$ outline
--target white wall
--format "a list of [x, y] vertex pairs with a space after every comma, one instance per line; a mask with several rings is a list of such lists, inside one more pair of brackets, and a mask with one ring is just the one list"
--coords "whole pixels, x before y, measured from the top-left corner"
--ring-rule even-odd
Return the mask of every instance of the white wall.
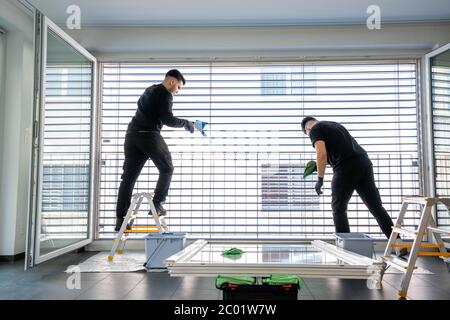
[[25, 252], [27, 214], [29, 201], [29, 182], [31, 155], [31, 133], [33, 106], [33, 80], [34, 74], [33, 31], [33, 18], [22, 9], [17, 1], [3, 0], [0, 4], [0, 24], [6, 32], [5, 39], [6, 46], [5, 53], [4, 86], [2, 97], [0, 125], [2, 132], [0, 136], [0, 241], [0, 256], [11, 256]]
[[364, 25], [314, 26], [243, 27], [191, 27], [187, 28], [175, 27], [120, 27], [82, 28], [78, 30], [65, 30], [101, 61], [136, 60], [175, 60], [186, 59], [211, 60], [217, 59], [234, 60], [244, 59], [249, 60], [286, 58], [299, 59], [344, 59], [358, 57], [419, 57], [433, 48], [450, 42], [450, 22], [432, 23], [382, 24], [381, 30], [370, 30]]
[[[4, 119], [4, 76], [6, 63], [5, 56], [5, 48], [6, 44], [5, 35], [1, 32], [0, 31], [0, 141], [4, 140], [3, 139], [3, 122], [1, 119]], [[2, 158], [0, 155], [0, 168], [2, 168]]]

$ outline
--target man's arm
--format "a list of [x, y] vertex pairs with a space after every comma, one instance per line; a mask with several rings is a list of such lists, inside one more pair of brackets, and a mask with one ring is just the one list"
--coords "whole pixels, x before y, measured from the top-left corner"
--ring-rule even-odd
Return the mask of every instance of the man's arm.
[[316, 150], [316, 161], [317, 165], [318, 179], [315, 186], [315, 189], [318, 195], [322, 194], [323, 193], [322, 189], [327, 161], [327, 154], [325, 144], [326, 143], [322, 140], [317, 140], [314, 145], [314, 146]]
[[164, 99], [161, 99], [161, 104], [160, 119], [163, 124], [170, 127], [179, 128], [188, 126], [188, 120], [183, 119], [175, 117], [172, 112], [172, 102], [168, 100]]
[[316, 141], [314, 146], [316, 150], [316, 157], [317, 169], [318, 177], [319, 177], [323, 178], [325, 173], [327, 162], [327, 154], [325, 142], [323, 140], [320, 140]]
[[160, 118], [162, 123], [167, 126], [178, 128], [185, 127], [189, 124], [187, 124], [188, 120], [183, 119], [173, 116], [172, 112], [167, 112], [162, 114], [161, 114]]

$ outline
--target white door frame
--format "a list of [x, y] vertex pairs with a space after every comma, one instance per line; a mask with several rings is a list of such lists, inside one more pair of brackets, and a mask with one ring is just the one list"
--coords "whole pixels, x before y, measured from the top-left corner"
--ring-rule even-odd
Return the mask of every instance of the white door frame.
[[[26, 268], [30, 267], [87, 245], [93, 241], [94, 229], [94, 213], [95, 175], [94, 168], [97, 161], [97, 155], [95, 148], [97, 137], [97, 59], [54, 23], [49, 19], [37, 11], [36, 14], [37, 23], [41, 33], [36, 35], [39, 45], [35, 46], [35, 50], [41, 50], [34, 53], [41, 56], [34, 61], [39, 65], [34, 69], [40, 73], [34, 79], [39, 82], [34, 86], [39, 89], [34, 92], [39, 94], [35, 98], [34, 135], [33, 153], [35, 157], [32, 170], [37, 172], [32, 175], [31, 188], [31, 207], [29, 211], [29, 226], [27, 236], [27, 259], [25, 260]], [[43, 255], [40, 254], [41, 213], [43, 171], [42, 173], [43, 151], [42, 145], [44, 134], [43, 116], [45, 96], [47, 44], [47, 37], [49, 28], [64, 41], [81, 54], [92, 62], [91, 85], [91, 90], [92, 94], [91, 101], [90, 164], [89, 202], [88, 211], [88, 234], [87, 238], [75, 243]]]
[[[432, 58], [450, 49], [450, 43], [449, 43], [437, 49], [430, 52], [423, 56], [422, 63], [421, 73], [423, 93], [421, 101], [422, 108], [420, 114], [422, 121], [422, 135], [423, 139], [422, 144], [423, 156], [423, 167], [424, 191], [426, 196], [432, 197], [436, 197], [435, 186], [435, 165], [434, 148], [433, 125], [432, 95], [431, 70], [431, 58]], [[432, 214], [437, 224], [437, 212], [434, 206]], [[428, 234], [428, 238], [434, 242], [434, 237], [432, 237], [430, 231]]]
[[441, 47], [426, 54], [422, 59], [423, 68], [422, 74], [424, 93], [422, 103], [423, 107], [422, 110], [422, 114], [424, 134], [424, 144], [425, 164], [428, 165], [428, 174], [427, 185], [425, 189], [427, 196], [435, 197], [435, 178], [434, 163], [433, 132], [432, 94], [431, 83], [431, 66], [430, 62], [432, 58], [450, 49], [450, 43]]

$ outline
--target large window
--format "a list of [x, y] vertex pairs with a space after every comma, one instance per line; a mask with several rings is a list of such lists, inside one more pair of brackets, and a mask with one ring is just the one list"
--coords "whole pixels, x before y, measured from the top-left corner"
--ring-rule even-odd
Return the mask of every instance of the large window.
[[[161, 82], [166, 71], [176, 67], [186, 76], [187, 84], [174, 99], [174, 114], [179, 117], [208, 122], [206, 138], [196, 132], [191, 135], [184, 130], [165, 127], [162, 131], [172, 153], [175, 170], [166, 207], [168, 211], [168, 224], [172, 231], [188, 232], [191, 236], [212, 239], [296, 239], [329, 238], [335, 230], [332, 218], [330, 184], [332, 169], [328, 168], [323, 196], [317, 196], [313, 189], [315, 176], [304, 179], [302, 175], [305, 164], [316, 156], [308, 138], [301, 132], [300, 123], [304, 115], [313, 115], [320, 119], [341, 122], [368, 152], [374, 165], [375, 177], [385, 208], [396, 219], [403, 196], [419, 195], [419, 176], [416, 67], [416, 61], [389, 62], [315, 63], [256, 63], [169, 65], [106, 63], [102, 68], [101, 166], [99, 204], [99, 237], [112, 238], [115, 219], [115, 208], [123, 161], [123, 145], [126, 128], [136, 109], [136, 102], [146, 87]], [[375, 237], [382, 237], [381, 232], [375, 220], [355, 193], [347, 209], [352, 232], [367, 232]], [[143, 170], [135, 187], [135, 192], [153, 191], [159, 173], [150, 160]], [[141, 217], [137, 219], [137, 224], [151, 224], [152, 220], [146, 217], [147, 206], [143, 206]], [[409, 226], [417, 225], [417, 216], [411, 215], [406, 221]]]
[[[45, 106], [43, 114], [42, 182], [41, 215], [41, 253], [45, 253], [87, 237], [88, 230], [90, 159], [90, 142], [92, 119], [91, 112], [92, 66], [85, 59], [53, 32], [49, 31], [48, 37], [47, 64], [45, 76]], [[55, 240], [60, 240], [55, 245]]]
[[89, 183], [88, 179], [89, 173], [89, 166], [85, 164], [83, 165], [63, 164], [57, 165], [45, 165], [43, 169], [43, 196], [42, 207], [43, 211], [56, 211], [61, 212], [84, 211], [88, 210], [89, 197], [88, 193], [89, 187]]
[[[433, 123], [433, 141], [435, 164], [434, 162], [435, 174], [435, 192], [438, 197], [448, 197], [450, 188], [450, 53], [447, 49], [447, 51], [438, 55], [431, 60], [431, 71], [432, 103]], [[441, 226], [450, 227], [450, 217], [448, 209], [443, 205], [439, 204], [437, 212], [437, 224]]]

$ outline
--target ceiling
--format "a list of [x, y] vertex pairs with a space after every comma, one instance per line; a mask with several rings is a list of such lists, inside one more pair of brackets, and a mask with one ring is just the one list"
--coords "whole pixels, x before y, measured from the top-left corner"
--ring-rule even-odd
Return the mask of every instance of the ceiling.
[[366, 11], [369, 5], [376, 4], [381, 8], [381, 22], [406, 22], [417, 21], [450, 20], [450, 0], [313, 0], [171, 0], [34, 0], [26, 0], [58, 24], [64, 24], [69, 15], [66, 11], [69, 6], [75, 4], [81, 8], [81, 25], [88, 26], [249, 26], [272, 25], [307, 25], [346, 24], [365, 23], [369, 15]]

